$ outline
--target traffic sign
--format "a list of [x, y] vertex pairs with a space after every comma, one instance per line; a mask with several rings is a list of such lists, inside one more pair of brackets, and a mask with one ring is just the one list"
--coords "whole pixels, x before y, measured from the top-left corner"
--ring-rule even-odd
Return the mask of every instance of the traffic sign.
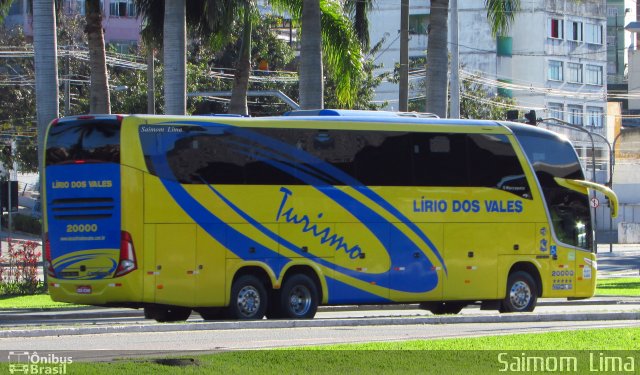
[[598, 208], [600, 204], [599, 199], [595, 197], [592, 197], [590, 201], [590, 206], [593, 208]]

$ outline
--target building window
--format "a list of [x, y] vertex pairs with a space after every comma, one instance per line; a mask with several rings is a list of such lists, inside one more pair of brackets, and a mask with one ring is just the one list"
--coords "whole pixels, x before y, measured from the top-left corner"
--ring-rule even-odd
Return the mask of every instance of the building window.
[[133, 0], [115, 0], [110, 3], [110, 15], [116, 17], [136, 17], [135, 5]]
[[409, 33], [415, 35], [427, 35], [427, 31], [429, 19], [429, 14], [409, 14]]
[[564, 21], [560, 19], [553, 19], [553, 18], [549, 20], [549, 36], [550, 38], [559, 39], [563, 39], [564, 35]]
[[582, 64], [572, 63], [568, 63], [568, 80], [566, 81], [573, 83], [582, 83], [583, 81], [583, 77]]
[[569, 39], [573, 41], [580, 42], [584, 41], [583, 40], [583, 26], [582, 22], [581, 22], [574, 21], [570, 22], [570, 32]]
[[603, 45], [603, 33], [602, 26], [598, 24], [593, 24], [587, 23], [585, 33], [585, 42], [592, 44], [596, 44]]
[[569, 117], [568, 121], [572, 124], [582, 126], [583, 124], [583, 113], [582, 106], [572, 105], [568, 105], [568, 111]]
[[603, 84], [603, 69], [601, 66], [593, 65], [586, 65], [586, 78], [585, 80], [587, 84], [595, 85], [599, 85], [602, 86]]
[[587, 107], [587, 125], [589, 126], [598, 127], [602, 127], [603, 125], [603, 109], [600, 107]]
[[561, 120], [565, 119], [564, 118], [563, 113], [563, 104], [561, 103], [549, 103], [547, 108], [548, 114], [549, 117], [554, 118]]
[[549, 60], [548, 74], [548, 78], [549, 80], [558, 81], [562, 81], [563, 79], [563, 62], [559, 61], [551, 60], [550, 62]]

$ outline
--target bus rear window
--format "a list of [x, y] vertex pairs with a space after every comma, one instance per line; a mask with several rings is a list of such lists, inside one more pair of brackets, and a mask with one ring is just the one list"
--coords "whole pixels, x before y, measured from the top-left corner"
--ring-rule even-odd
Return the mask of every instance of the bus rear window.
[[120, 163], [120, 123], [116, 119], [110, 120], [104, 120], [90, 119], [92, 120], [64, 121], [54, 125], [50, 128], [47, 140], [45, 161], [47, 166], [52, 165], [80, 163]]

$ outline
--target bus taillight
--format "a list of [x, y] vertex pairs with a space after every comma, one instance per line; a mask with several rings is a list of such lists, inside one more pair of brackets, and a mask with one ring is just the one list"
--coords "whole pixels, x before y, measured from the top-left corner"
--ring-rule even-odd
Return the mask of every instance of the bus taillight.
[[52, 263], [51, 250], [50, 241], [48, 236], [48, 232], [46, 232], [45, 235], [45, 267], [48, 275], [52, 277], [55, 277], [55, 272]]
[[130, 234], [126, 231], [122, 231], [121, 236], [120, 255], [119, 264], [115, 274], [115, 277], [123, 276], [137, 269], [137, 264], [136, 260], [134, 247], [132, 239]]

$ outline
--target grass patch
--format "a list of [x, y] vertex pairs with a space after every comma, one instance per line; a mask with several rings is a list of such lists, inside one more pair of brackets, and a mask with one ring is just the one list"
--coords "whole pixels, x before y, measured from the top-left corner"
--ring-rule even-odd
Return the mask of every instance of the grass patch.
[[[348, 344], [273, 350], [223, 352], [215, 354], [170, 357], [162, 359], [137, 359], [119, 360], [106, 363], [83, 363], [75, 361], [67, 367], [67, 374], [177, 374], [221, 373], [238, 374], [370, 374], [393, 374], [408, 373], [431, 374], [476, 374], [497, 373], [505, 365], [497, 360], [500, 353], [507, 353], [502, 359], [511, 363], [512, 358], [519, 358], [523, 355], [548, 357], [567, 356], [576, 357], [579, 374], [589, 372], [590, 354], [597, 360], [602, 354], [626, 358], [633, 355], [636, 366], [640, 359], [640, 328], [600, 329], [481, 337], [370, 343], [364, 344]], [[0, 369], [8, 365], [0, 363]]]
[[54, 302], [48, 294], [37, 294], [39, 295], [17, 296], [0, 296], [0, 310], [7, 309], [40, 309], [57, 308], [78, 307], [79, 305], [60, 302]]
[[429, 340], [416, 340], [400, 342], [382, 342], [352, 345], [348, 344], [321, 346], [314, 347], [313, 349], [339, 350], [347, 349], [372, 350], [640, 350], [640, 328], [615, 328], [611, 329], [578, 330], [542, 333], [511, 334], [507, 335]]
[[599, 279], [597, 280], [596, 295], [599, 296], [613, 295], [624, 296], [640, 296], [640, 278], [630, 277], [632, 278], [615, 278]]

